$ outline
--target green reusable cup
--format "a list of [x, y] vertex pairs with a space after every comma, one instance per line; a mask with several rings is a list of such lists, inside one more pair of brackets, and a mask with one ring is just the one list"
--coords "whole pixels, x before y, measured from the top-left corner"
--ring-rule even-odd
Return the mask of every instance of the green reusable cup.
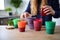
[[13, 19], [14, 27], [14, 28], [18, 28], [18, 21], [21, 19], [17, 18], [15, 19]]
[[54, 34], [55, 26], [56, 22], [48, 21], [45, 22], [46, 29], [46, 33], [49, 34]]

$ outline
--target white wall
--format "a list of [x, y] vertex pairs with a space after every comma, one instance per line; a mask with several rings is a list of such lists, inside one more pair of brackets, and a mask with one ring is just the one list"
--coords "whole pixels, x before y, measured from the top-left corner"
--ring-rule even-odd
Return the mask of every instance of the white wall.
[[[26, 8], [28, 4], [29, 0], [23, 0], [23, 2], [19, 8], [18, 11], [19, 15], [24, 12], [24, 11]], [[15, 12], [15, 8], [12, 6], [11, 5], [9, 2], [11, 1], [9, 0], [5, 0], [5, 9], [7, 7], [11, 7], [13, 11], [14, 14]], [[7, 16], [9, 14], [4, 11], [5, 10], [2, 11], [1, 9], [0, 14], [2, 16]], [[56, 21], [57, 24], [55, 25], [60, 25], [60, 18], [57, 19], [53, 18], [53, 21]], [[60, 2], [60, 0], [59, 0], [59, 4]]]
[[[23, 2], [22, 2], [20, 7], [18, 9], [18, 13], [19, 15], [24, 12], [28, 4], [29, 0], [23, 0]], [[4, 4], [5, 8], [10, 7], [11, 7], [13, 11], [12, 10], [13, 14], [14, 14], [16, 10], [17, 9], [13, 8], [15, 7], [10, 4], [10, 0], [3, 0], [6, 2]], [[8, 16], [8, 12], [7, 14], [4, 10], [0, 10], [0, 15], [4, 16]], [[2, 15], [2, 13], [3, 13], [3, 14]]]

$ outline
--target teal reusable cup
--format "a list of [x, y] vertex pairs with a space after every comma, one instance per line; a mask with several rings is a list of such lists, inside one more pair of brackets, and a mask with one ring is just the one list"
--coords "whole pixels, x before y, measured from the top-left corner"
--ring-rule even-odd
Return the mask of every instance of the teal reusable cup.
[[46, 29], [46, 33], [49, 34], [54, 34], [55, 26], [56, 22], [48, 21], [45, 22]]
[[14, 28], [18, 28], [18, 21], [21, 19], [17, 18], [15, 19], [13, 19], [14, 27]]

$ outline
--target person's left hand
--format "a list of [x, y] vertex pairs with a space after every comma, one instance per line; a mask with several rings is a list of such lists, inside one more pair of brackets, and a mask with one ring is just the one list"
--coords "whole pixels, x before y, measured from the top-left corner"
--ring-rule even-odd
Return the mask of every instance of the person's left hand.
[[48, 14], [54, 15], [55, 13], [55, 12], [51, 6], [45, 5], [47, 6], [43, 6], [44, 10], [43, 10], [45, 14], [46, 12], [46, 15], [50, 15]]

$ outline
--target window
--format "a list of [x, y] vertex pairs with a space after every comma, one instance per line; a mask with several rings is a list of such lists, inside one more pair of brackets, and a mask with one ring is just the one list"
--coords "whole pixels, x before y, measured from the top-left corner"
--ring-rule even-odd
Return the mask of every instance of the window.
[[4, 10], [4, 0], [0, 0], [0, 10]]

